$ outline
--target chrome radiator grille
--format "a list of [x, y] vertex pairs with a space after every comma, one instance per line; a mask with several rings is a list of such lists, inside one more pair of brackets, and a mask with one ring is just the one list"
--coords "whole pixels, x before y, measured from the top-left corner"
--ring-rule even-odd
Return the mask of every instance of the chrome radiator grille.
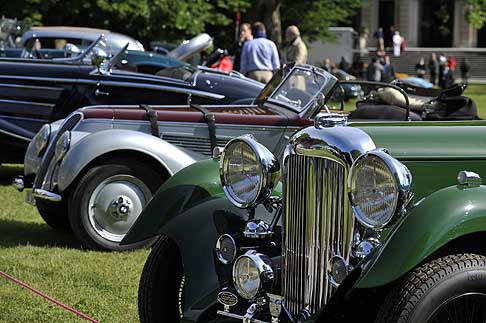
[[292, 155], [287, 159], [284, 196], [285, 204], [285, 227], [283, 256], [282, 289], [288, 309], [294, 316], [303, 310], [313, 313], [326, 304], [336, 288], [329, 281], [329, 262], [332, 257], [337, 255], [343, 257], [348, 262], [353, 227], [352, 212], [348, 201], [346, 185], [347, 177], [347, 167], [335, 161], [323, 158], [298, 155]]

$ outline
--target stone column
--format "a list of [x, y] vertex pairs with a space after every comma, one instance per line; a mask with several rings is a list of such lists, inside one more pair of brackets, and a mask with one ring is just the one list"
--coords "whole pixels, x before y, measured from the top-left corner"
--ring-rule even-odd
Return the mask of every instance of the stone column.
[[453, 37], [453, 47], [477, 47], [477, 30], [466, 21], [466, 6], [463, 0], [456, 0], [454, 7], [454, 14]]
[[376, 41], [373, 37], [373, 35], [378, 28], [378, 22], [379, 20], [378, 13], [379, 0], [363, 0], [363, 3], [361, 11], [361, 23], [362, 27], [367, 27], [369, 32], [368, 37], [368, 46], [374, 47], [376, 45]]
[[420, 5], [419, 0], [397, 0], [395, 3], [395, 15], [396, 25], [401, 35], [405, 38], [406, 46], [409, 47], [416, 47], [418, 44], [419, 15]]

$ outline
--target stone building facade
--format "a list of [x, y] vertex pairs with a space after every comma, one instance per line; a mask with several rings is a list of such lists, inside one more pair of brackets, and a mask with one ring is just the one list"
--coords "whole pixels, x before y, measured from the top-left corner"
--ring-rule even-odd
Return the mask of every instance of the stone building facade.
[[[373, 37], [374, 32], [381, 26], [385, 33], [385, 42], [389, 44], [391, 36], [390, 26], [396, 28], [405, 39], [407, 47], [446, 47], [467, 48], [486, 47], [486, 29], [477, 30], [467, 23], [465, 15], [466, 6], [463, 0], [364, 0], [360, 15], [360, 25], [369, 29], [369, 45], [373, 46], [376, 42]], [[439, 18], [439, 12], [445, 13], [448, 19]]]

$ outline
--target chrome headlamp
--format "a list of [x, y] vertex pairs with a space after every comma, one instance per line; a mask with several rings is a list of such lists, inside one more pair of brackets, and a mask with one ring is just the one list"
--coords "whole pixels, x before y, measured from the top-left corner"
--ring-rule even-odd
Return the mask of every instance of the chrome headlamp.
[[58, 162], [62, 161], [70, 147], [71, 139], [71, 135], [70, 131], [65, 131], [58, 139], [56, 143], [55, 150], [55, 157]]
[[349, 179], [349, 195], [354, 215], [360, 223], [369, 228], [378, 229], [382, 228], [388, 224], [397, 210], [401, 210], [405, 203], [410, 200], [410, 189], [412, 178], [410, 171], [400, 162], [383, 151], [375, 150], [360, 156], [353, 164], [350, 171]]
[[38, 157], [41, 157], [45, 151], [47, 147], [49, 140], [51, 132], [51, 128], [50, 124], [45, 124], [39, 131], [35, 137], [34, 139], [35, 149]]
[[233, 267], [233, 283], [238, 293], [245, 299], [252, 299], [257, 295], [261, 288], [263, 283], [270, 281], [274, 278], [274, 274], [271, 261], [269, 257], [254, 250], [250, 250], [237, 259]]
[[252, 135], [244, 135], [231, 140], [225, 147], [220, 160], [220, 177], [224, 192], [227, 198], [236, 206], [240, 208], [246, 208], [254, 206], [270, 196], [272, 190], [278, 182], [280, 175], [280, 167], [278, 162], [270, 151], [265, 147], [256, 141]]

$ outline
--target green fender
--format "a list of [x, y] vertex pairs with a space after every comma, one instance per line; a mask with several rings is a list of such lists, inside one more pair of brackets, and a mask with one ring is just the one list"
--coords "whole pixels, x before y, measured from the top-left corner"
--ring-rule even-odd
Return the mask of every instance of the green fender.
[[146, 239], [160, 234], [164, 225], [170, 220], [178, 214], [202, 201], [215, 197], [224, 195], [220, 182], [218, 161], [213, 159], [207, 159], [191, 165], [183, 169], [170, 178], [162, 185], [143, 210], [132, 227], [122, 241], [121, 244], [127, 244]]
[[[224, 197], [224, 193], [221, 185], [219, 171], [219, 160], [211, 159], [206, 159], [193, 164], [183, 169], [170, 178], [162, 185], [143, 210], [130, 230], [121, 242], [122, 245], [128, 244], [147, 239], [158, 235], [163, 231], [163, 227], [172, 219], [192, 207], [213, 198]], [[273, 194], [281, 197], [282, 187], [280, 182], [275, 188]]]
[[472, 233], [484, 231], [486, 234], [486, 186], [470, 187], [457, 185], [442, 189], [424, 198], [409, 209], [403, 219], [390, 233], [381, 246], [364, 260], [362, 273], [355, 286], [359, 288], [370, 288], [382, 286], [399, 278], [411, 270], [440, 248], [455, 239]]

